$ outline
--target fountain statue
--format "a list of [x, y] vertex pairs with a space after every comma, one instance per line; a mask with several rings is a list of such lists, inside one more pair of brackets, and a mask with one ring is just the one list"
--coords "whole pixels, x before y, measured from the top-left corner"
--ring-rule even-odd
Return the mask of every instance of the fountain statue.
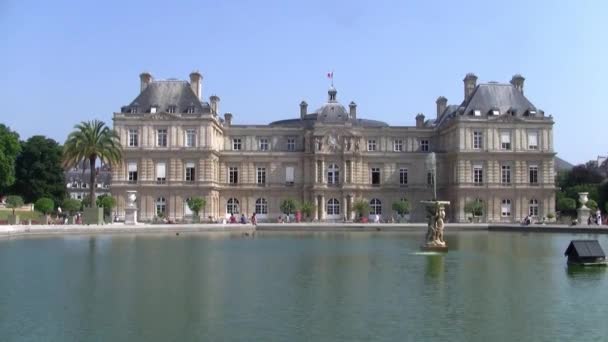
[[133, 190], [129, 190], [128, 192], [127, 190], [127, 203], [125, 209], [125, 224], [130, 225], [138, 224], [137, 223], [137, 206], [135, 202], [137, 198], [136, 194], [137, 192]]
[[422, 250], [429, 251], [442, 251], [446, 252], [448, 248], [446, 243], [443, 237], [444, 233], [445, 205], [450, 205], [449, 201], [437, 201], [436, 184], [436, 157], [434, 152], [429, 154], [425, 163], [427, 169], [431, 174], [432, 178], [431, 179], [433, 187], [433, 199], [430, 201], [420, 201], [426, 206], [428, 222], [427, 232], [425, 242], [421, 247]]

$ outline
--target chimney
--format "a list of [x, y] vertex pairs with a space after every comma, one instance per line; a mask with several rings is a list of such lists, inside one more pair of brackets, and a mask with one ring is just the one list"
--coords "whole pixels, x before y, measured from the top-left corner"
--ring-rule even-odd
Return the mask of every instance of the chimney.
[[218, 115], [219, 111], [219, 105], [220, 99], [218, 96], [214, 95], [213, 95], [209, 98], [211, 110], [212, 115], [213, 114]]
[[469, 100], [469, 99], [473, 92], [476, 86], [477, 77], [476, 75], [472, 73], [468, 73], [463, 80], [464, 84], [464, 97], [465, 101]]
[[300, 104], [300, 114], [301, 120], [304, 120], [306, 115], [307, 115], [307, 106], [308, 106], [306, 102], [304, 101], [303, 100]]
[[515, 74], [512, 78], [510, 82], [515, 88], [523, 94], [524, 83], [525, 79], [522, 75], [518, 74]]
[[438, 119], [443, 112], [444, 112], [447, 106], [447, 98], [446, 98], [442, 96], [438, 97], [436, 101], [437, 109], [437, 117]]
[[424, 127], [424, 122], [425, 118], [424, 114], [420, 113], [416, 116], [416, 126], [417, 128], [421, 128]]
[[193, 71], [189, 76], [190, 76], [190, 85], [192, 90], [195, 94], [199, 100], [202, 100], [202, 80], [203, 78], [201, 74], [197, 71]]
[[356, 120], [356, 112], [357, 106], [355, 102], [353, 101], [351, 101], [349, 105], [349, 115], [352, 120]]
[[143, 92], [152, 81], [153, 79], [151, 74], [147, 72], [142, 72], [140, 75], [140, 92]]
[[232, 119], [233, 115], [230, 113], [225, 113], [224, 116], [224, 122], [226, 126], [231, 126]]

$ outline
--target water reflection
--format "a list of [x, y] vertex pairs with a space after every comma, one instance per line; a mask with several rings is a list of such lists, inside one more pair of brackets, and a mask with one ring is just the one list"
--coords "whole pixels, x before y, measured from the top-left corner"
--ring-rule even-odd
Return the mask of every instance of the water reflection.
[[445, 264], [444, 255], [437, 254], [435, 255], [429, 255], [425, 256], [426, 266], [426, 271], [425, 275], [429, 278], [434, 279], [442, 279], [444, 274], [444, 270]]

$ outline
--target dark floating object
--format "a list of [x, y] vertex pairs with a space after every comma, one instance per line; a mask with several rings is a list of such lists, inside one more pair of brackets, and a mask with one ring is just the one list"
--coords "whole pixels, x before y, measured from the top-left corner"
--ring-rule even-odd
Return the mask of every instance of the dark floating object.
[[174, 235], [179, 236], [180, 235], [179, 232], [175, 232], [177, 233]]
[[601, 246], [597, 240], [572, 240], [569, 245], [564, 255], [568, 257], [568, 265], [593, 266], [607, 266], [608, 262], [605, 254]]

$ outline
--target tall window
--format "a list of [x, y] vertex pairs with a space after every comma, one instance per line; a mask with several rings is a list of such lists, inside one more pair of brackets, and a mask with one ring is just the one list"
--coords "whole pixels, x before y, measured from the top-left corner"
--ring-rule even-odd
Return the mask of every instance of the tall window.
[[539, 205], [538, 200], [534, 199], [531, 199], [529, 202], [529, 216], [536, 217], [539, 215]]
[[138, 130], [136, 129], [129, 129], [128, 132], [128, 146], [131, 147], [137, 147], [138, 145]]
[[128, 162], [127, 168], [128, 176], [128, 182], [131, 183], [136, 183], [138, 179], [138, 169], [137, 162]]
[[327, 203], [327, 215], [339, 215], [340, 213], [340, 204], [338, 200], [334, 198], [331, 198]]
[[402, 185], [407, 185], [408, 183], [408, 169], [406, 168], [402, 168], [400, 169], [399, 178], [399, 184]]
[[476, 149], [483, 149], [483, 133], [480, 131], [474, 131], [473, 134], [473, 148]]
[[285, 168], [286, 172], [286, 182], [289, 186], [290, 185], [294, 184], [294, 180], [295, 180], [294, 174], [295, 170], [293, 166], [288, 166]]
[[420, 145], [422, 153], [423, 152], [428, 152], [429, 150], [429, 140], [421, 140]]
[[260, 138], [259, 141], [259, 150], [262, 151], [268, 151], [269, 149], [269, 143], [267, 138]]
[[195, 180], [195, 163], [193, 162], [187, 162], [185, 166], [185, 181], [188, 182], [194, 182]]
[[504, 184], [510, 184], [511, 182], [511, 169], [510, 165], [502, 165], [501, 168], [501, 183]]
[[427, 173], [427, 185], [433, 185], [434, 180], [433, 173], [434, 172], [430, 171], [428, 172]]
[[511, 200], [509, 199], [503, 199], [501, 203], [501, 216], [503, 217], [507, 217], [511, 216]]
[[164, 197], [160, 197], [156, 199], [156, 216], [160, 216], [163, 215], [163, 217], [166, 213], [166, 201]]
[[374, 185], [380, 185], [380, 168], [371, 168], [371, 184]]
[[327, 171], [327, 183], [331, 185], [335, 185], [339, 183], [339, 169], [337, 165], [335, 164], [330, 164]]
[[196, 130], [194, 129], [187, 129], [185, 132], [185, 146], [188, 147], [195, 147], [196, 145]]
[[528, 149], [533, 150], [538, 150], [538, 132], [528, 132]]
[[376, 151], [376, 140], [374, 139], [369, 139], [368, 142], [368, 151]]
[[397, 152], [402, 152], [403, 150], [403, 141], [400, 139], [395, 139], [394, 142], [394, 151]]
[[266, 168], [262, 167], [258, 167], [257, 170], [257, 183], [258, 185], [262, 185], [266, 184]]
[[267, 200], [264, 198], [259, 198], [256, 200], [255, 207], [255, 213], [258, 215], [267, 215], [268, 213], [268, 207]]
[[236, 167], [229, 167], [229, 183], [232, 184], [237, 184], [238, 182], [238, 168]]
[[474, 165], [473, 170], [473, 180], [475, 185], [482, 185], [483, 183], [483, 169], [482, 165]]
[[157, 184], [165, 184], [166, 182], [166, 164], [163, 162], [161, 162], [156, 164], [156, 180]]
[[241, 142], [241, 138], [234, 138], [232, 141], [232, 149], [236, 151], [241, 150], [242, 145]]
[[506, 131], [504, 131], [500, 133], [501, 145], [501, 149], [504, 150], [511, 150], [511, 136], [510, 132]]
[[291, 137], [290, 137], [288, 138], [287, 139], [287, 150], [290, 151], [295, 151], [296, 149], [296, 143], [295, 138]]
[[239, 205], [239, 201], [235, 198], [232, 198], [228, 199], [226, 207], [227, 213], [232, 214], [239, 214], [240, 210]]
[[532, 166], [529, 166], [529, 183], [532, 184], [538, 184], [538, 166], [534, 165], [530, 165]]
[[377, 215], [375, 214], [381, 215], [382, 213], [382, 204], [380, 200], [376, 198], [375, 198], [370, 201], [370, 215]]
[[157, 147], [167, 147], [167, 129], [158, 129], [157, 132]]

